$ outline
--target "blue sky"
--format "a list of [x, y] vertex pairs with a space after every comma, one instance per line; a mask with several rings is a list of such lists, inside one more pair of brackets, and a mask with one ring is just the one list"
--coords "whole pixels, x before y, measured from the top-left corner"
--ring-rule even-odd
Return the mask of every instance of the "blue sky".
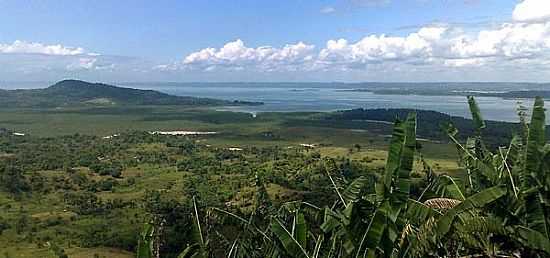
[[550, 2], [546, 0], [528, 0], [521, 2], [514, 0], [349, 0], [315, 1], [307, 0], [247, 1], [100, 1], [22, 1], [0, 0], [0, 67], [0, 81], [46, 80], [51, 81], [66, 78], [76, 78], [99, 81], [453, 81], [550, 81], [548, 56], [550, 47]]

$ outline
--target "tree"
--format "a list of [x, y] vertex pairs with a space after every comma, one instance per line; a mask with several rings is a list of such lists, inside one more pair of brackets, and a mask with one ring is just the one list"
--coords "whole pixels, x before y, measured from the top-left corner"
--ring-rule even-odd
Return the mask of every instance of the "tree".
[[8, 165], [0, 176], [0, 185], [3, 189], [12, 194], [19, 195], [30, 190], [29, 184], [24, 176], [22, 171], [18, 166]]
[[[451, 124], [447, 125], [444, 131], [457, 148], [461, 164], [467, 172], [463, 179], [435, 172], [421, 154], [419, 160], [423, 168], [418, 189], [412, 192], [413, 185], [411, 175], [419, 149], [416, 138], [417, 121], [415, 113], [409, 113], [405, 120], [396, 120], [393, 131], [385, 167], [374, 179], [365, 173], [349, 179], [349, 174], [332, 159], [307, 157], [303, 160], [317, 160], [321, 165], [319, 170], [325, 172], [332, 189], [335, 203], [321, 208], [303, 201], [283, 203], [278, 210], [270, 201], [260, 176], [256, 178], [256, 195], [254, 209], [249, 217], [216, 208], [207, 209], [206, 214], [219, 214], [231, 221], [231, 230], [240, 229], [231, 239], [222, 237], [227, 249], [224, 257], [234, 258], [249, 257], [298, 258], [397, 257], [513, 257], [519, 253], [523, 257], [548, 257], [550, 253], [550, 203], [550, 147], [545, 138], [545, 122], [543, 102], [541, 98], [536, 98], [530, 124], [522, 123], [524, 131], [514, 137], [507, 147], [498, 147], [494, 152], [483, 140], [483, 134], [487, 126], [474, 99], [468, 98], [473, 120], [473, 134], [462, 143], [458, 137], [458, 130]], [[193, 197], [193, 235], [180, 257], [207, 257], [213, 255], [209, 230], [210, 226], [205, 219], [200, 219], [201, 210]], [[277, 168], [275, 161], [268, 169], [272, 174]]]
[[3, 231], [4, 231], [8, 229], [12, 227], [10, 225], [4, 218], [0, 217], [0, 235], [2, 235]]
[[361, 149], [363, 147], [359, 144], [358, 143], [354, 144], [354, 147], [357, 151], [358, 153]]

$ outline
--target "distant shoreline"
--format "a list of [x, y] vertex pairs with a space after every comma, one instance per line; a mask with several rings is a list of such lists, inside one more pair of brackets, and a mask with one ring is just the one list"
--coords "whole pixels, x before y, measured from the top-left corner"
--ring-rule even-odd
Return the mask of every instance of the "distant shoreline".
[[362, 89], [344, 89], [335, 91], [342, 92], [370, 92], [374, 94], [383, 95], [409, 95], [432, 96], [466, 96], [489, 97], [497, 97], [505, 99], [532, 99], [538, 96], [542, 97], [545, 99], [550, 99], [550, 90], [546, 91], [536, 90], [503, 91], [483, 91], [469, 90], [459, 91], [455, 90], [449, 91], [435, 91], [431, 92], [427, 91], [409, 90], [400, 89], [398, 90], [384, 90]]

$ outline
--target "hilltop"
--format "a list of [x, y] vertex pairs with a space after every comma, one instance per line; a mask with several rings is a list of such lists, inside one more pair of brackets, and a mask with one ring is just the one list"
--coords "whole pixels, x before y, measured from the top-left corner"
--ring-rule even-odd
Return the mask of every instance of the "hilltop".
[[178, 105], [201, 106], [230, 105], [258, 105], [263, 104], [256, 102], [230, 101], [206, 98], [201, 98], [186, 96], [176, 96], [167, 94], [152, 90], [144, 90], [120, 87], [101, 83], [93, 83], [77, 80], [64, 80], [43, 89], [17, 90], [0, 90], [0, 107], [52, 107], [69, 106], [92, 105], [96, 106], [127, 105]]

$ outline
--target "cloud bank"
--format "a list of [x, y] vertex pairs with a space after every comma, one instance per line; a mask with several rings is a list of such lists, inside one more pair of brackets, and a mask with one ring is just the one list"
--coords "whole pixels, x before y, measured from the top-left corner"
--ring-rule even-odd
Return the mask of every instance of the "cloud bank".
[[84, 53], [84, 49], [79, 47], [76, 48], [72, 47], [67, 47], [59, 44], [55, 45], [46, 45], [41, 43], [21, 41], [22, 40], [17, 40], [10, 44], [0, 44], [0, 53], [5, 54], [33, 54], [56, 55], [62, 56], [73, 55], [78, 55]]
[[[550, 5], [547, 0], [524, 0], [515, 6], [509, 21], [474, 31], [465, 29], [455, 24], [440, 24], [426, 25], [404, 35], [371, 34], [354, 41], [343, 38], [330, 39], [320, 46], [301, 41], [280, 46], [250, 46], [240, 39], [235, 39], [217, 47], [207, 47], [187, 54], [175, 62], [163, 62], [155, 63], [139, 58], [124, 57], [95, 54], [80, 47], [70, 47], [59, 44], [47, 44], [17, 40], [12, 43], [0, 44], [0, 66], [4, 67], [0, 75], [18, 74], [25, 79], [27, 75], [40, 73], [100, 76], [110, 73], [134, 79], [148, 78], [199, 80], [255, 80], [265, 78], [279, 78], [277, 80], [465, 80], [521, 80], [534, 78], [534, 80], [550, 80]], [[360, 4], [382, 4], [388, 1], [356, 1]], [[327, 9], [320, 12], [329, 13], [335, 9]]]
[[165, 67], [174, 70], [190, 70], [208, 72], [223, 70], [239, 70], [268, 72], [281, 71], [315, 71], [319, 72], [334, 71], [377, 72], [430, 70], [435, 71], [455, 71], [459, 69], [475, 71], [481, 67], [495, 71], [501, 71], [521, 66], [518, 70], [528, 67], [534, 69], [550, 69], [550, 4], [545, 0], [526, 0], [516, 5], [510, 21], [491, 28], [482, 29], [472, 33], [455, 26], [443, 24], [424, 26], [404, 36], [394, 36], [383, 34], [366, 35], [355, 43], [343, 38], [328, 40], [324, 46], [319, 48], [307, 43], [289, 44], [281, 48], [267, 47], [250, 48], [240, 39], [227, 43], [221, 48], [206, 48], [189, 54], [180, 61]]

